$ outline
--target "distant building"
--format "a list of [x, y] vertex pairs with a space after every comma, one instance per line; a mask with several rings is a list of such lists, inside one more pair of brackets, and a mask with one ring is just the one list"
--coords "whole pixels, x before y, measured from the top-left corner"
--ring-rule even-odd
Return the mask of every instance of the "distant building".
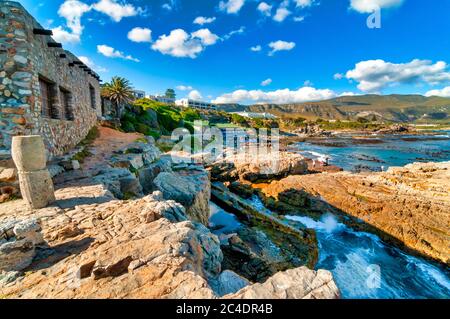
[[141, 90], [135, 90], [134, 89], [133, 94], [136, 99], [141, 99], [145, 98], [146, 94], [146, 92]]
[[255, 119], [275, 119], [277, 118], [275, 115], [268, 113], [246, 112], [233, 112], [230, 114], [235, 114], [239, 115], [243, 117]]
[[206, 102], [195, 100], [184, 98], [186, 99], [183, 99], [176, 101], [176, 104], [183, 107], [197, 108], [202, 109], [213, 109], [213, 110], [217, 109], [217, 105], [213, 103]]
[[150, 99], [161, 103], [170, 104], [172, 105], [175, 104], [176, 100], [175, 98], [171, 98], [164, 96], [156, 96], [150, 95], [148, 98]]

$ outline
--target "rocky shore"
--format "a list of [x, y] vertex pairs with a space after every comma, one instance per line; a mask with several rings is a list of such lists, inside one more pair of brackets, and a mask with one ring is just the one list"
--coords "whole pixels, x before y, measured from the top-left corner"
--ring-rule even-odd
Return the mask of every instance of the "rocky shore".
[[[419, 163], [411, 164], [401, 168], [390, 168], [387, 172], [379, 173], [367, 173], [353, 174], [348, 172], [319, 174], [298, 176], [292, 176], [266, 184], [256, 184], [252, 186], [259, 189], [265, 202], [282, 212], [296, 213], [296, 211], [317, 218], [330, 211], [340, 217], [341, 221], [357, 229], [372, 232], [380, 236], [384, 240], [412, 253], [427, 257], [449, 265], [450, 248], [449, 244], [450, 230], [450, 190], [448, 181], [450, 180], [450, 161], [441, 163]], [[292, 205], [299, 193], [306, 194], [309, 200], [307, 205]]]
[[[22, 199], [0, 204], [0, 298], [253, 298], [339, 298], [340, 294], [330, 272], [324, 270], [314, 271], [302, 265], [313, 266], [316, 253], [313, 233], [306, 231], [291, 231], [285, 226], [286, 238], [281, 251], [271, 246], [272, 241], [282, 242], [282, 233], [271, 235], [269, 225], [276, 225], [275, 219], [268, 224], [253, 222], [244, 230], [251, 238], [257, 238], [261, 246], [247, 246], [244, 240], [240, 245], [239, 237], [219, 238], [208, 228], [210, 212], [209, 204], [211, 193], [209, 173], [198, 165], [182, 165], [173, 163], [159, 152], [150, 138], [149, 140], [129, 143], [118, 143], [107, 149], [90, 148], [91, 155], [81, 167], [60, 169], [54, 174], [56, 202], [49, 207], [35, 210], [27, 208]], [[239, 262], [238, 247], [251, 256], [248, 262]], [[248, 278], [243, 277], [262, 267], [267, 269], [264, 275]], [[242, 212], [251, 221], [250, 212]], [[226, 246], [235, 247], [226, 251]]]

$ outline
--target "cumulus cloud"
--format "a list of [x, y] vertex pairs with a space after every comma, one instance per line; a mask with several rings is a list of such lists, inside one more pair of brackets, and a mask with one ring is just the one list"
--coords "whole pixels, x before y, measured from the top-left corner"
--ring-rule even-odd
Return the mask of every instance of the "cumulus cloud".
[[311, 0], [295, 0], [297, 8], [298, 7], [304, 8], [306, 7], [310, 7], [313, 3], [315, 1]]
[[401, 84], [419, 83], [422, 82], [433, 85], [450, 81], [450, 72], [447, 71], [448, 66], [444, 61], [439, 61], [433, 64], [432, 61], [415, 59], [410, 62], [397, 64], [383, 61], [385, 60], [373, 60], [363, 61], [356, 64], [354, 69], [347, 72], [345, 77], [358, 82], [358, 89], [365, 92], [378, 92], [386, 87]]
[[335, 74], [334, 74], [333, 78], [336, 80], [340, 80], [344, 78], [345, 76], [345, 75], [341, 73], [337, 73]]
[[193, 87], [191, 86], [180, 85], [176, 87], [177, 90], [184, 91], [188, 91], [193, 90]]
[[245, 0], [229, 0], [227, 1], [221, 1], [219, 4], [219, 9], [228, 13], [229, 14], [235, 14], [239, 12], [244, 5], [245, 4]]
[[189, 34], [182, 29], [176, 29], [171, 31], [169, 35], [163, 35], [153, 44], [152, 49], [160, 52], [165, 55], [170, 55], [176, 57], [185, 58], [183, 57], [196, 58], [208, 46], [215, 44], [219, 40], [218, 36], [214, 34], [208, 29], [202, 29]]
[[109, 71], [105, 68], [97, 65], [89, 58], [85, 56], [79, 56], [78, 59], [88, 66], [93, 70], [97, 72], [102, 72], [100, 73], [107, 72]]
[[80, 41], [80, 34], [75, 34], [63, 29], [64, 28], [60, 26], [53, 29], [52, 28], [53, 35], [53, 39], [58, 42], [66, 44], [72, 43], [72, 44], [81, 42]]
[[250, 48], [250, 50], [254, 52], [260, 52], [262, 49], [261, 45], [257, 45]]
[[295, 90], [286, 89], [266, 92], [259, 90], [237, 90], [231, 93], [224, 94], [213, 101], [215, 103], [244, 103], [248, 101], [255, 103], [270, 103], [279, 104], [296, 103], [316, 101], [324, 100], [333, 98], [337, 96], [334, 91], [327, 89], [317, 89], [310, 87], [302, 87], [301, 89]]
[[450, 97], [450, 86], [444, 88], [443, 89], [431, 90], [426, 93], [425, 96], [429, 97], [433, 96], [446, 97]]
[[371, 13], [378, 9], [388, 8], [400, 5], [403, 1], [404, 0], [351, 0], [350, 7], [354, 10], [361, 13]]
[[135, 58], [130, 55], [127, 55], [122, 52], [117, 50], [112, 47], [105, 45], [99, 45], [98, 44], [97, 49], [98, 52], [106, 57], [113, 58], [119, 58], [136, 62], [140, 62], [139, 60]]
[[90, 6], [82, 2], [75, 0], [67, 0], [59, 7], [58, 14], [61, 17], [65, 18], [67, 28], [71, 30], [69, 32], [61, 26], [57, 27], [52, 30], [54, 34], [54, 39], [59, 42], [66, 43], [79, 43], [84, 28], [81, 23], [81, 19], [84, 14], [91, 10]]
[[152, 40], [152, 32], [150, 29], [146, 28], [137, 27], [128, 32], [128, 39], [134, 42], [143, 43], [141, 42], [146, 42], [150, 43]]
[[271, 84], [272, 83], [272, 79], [270, 78], [267, 79], [261, 82], [261, 86], [267, 86]]
[[288, 9], [284, 7], [281, 7], [277, 9], [276, 13], [273, 18], [273, 20], [279, 22], [283, 22], [288, 16], [292, 14], [292, 12], [288, 10]]
[[273, 6], [266, 3], [267, 2], [262, 2], [257, 6], [257, 10], [259, 11], [264, 15], [268, 17], [270, 17]]
[[195, 24], [201, 25], [213, 23], [216, 19], [216, 17], [212, 17], [208, 18], [207, 17], [199, 16], [192, 22]]
[[305, 20], [305, 17], [303, 16], [296, 16], [298, 17], [294, 17], [293, 20], [296, 22], [301, 22]]
[[273, 50], [268, 54], [271, 56], [275, 53], [279, 51], [289, 51], [295, 48], [296, 44], [293, 42], [288, 42], [280, 40], [277, 41], [269, 43], [269, 47]]
[[194, 100], [201, 100], [203, 97], [200, 92], [196, 90], [192, 90], [188, 95], [188, 98]]
[[120, 3], [116, 0], [101, 0], [92, 6], [94, 10], [101, 12], [109, 16], [112, 20], [116, 22], [120, 22], [124, 17], [129, 17], [138, 15], [139, 13], [143, 11], [141, 8], [137, 8], [131, 4], [124, 2], [120, 2]]

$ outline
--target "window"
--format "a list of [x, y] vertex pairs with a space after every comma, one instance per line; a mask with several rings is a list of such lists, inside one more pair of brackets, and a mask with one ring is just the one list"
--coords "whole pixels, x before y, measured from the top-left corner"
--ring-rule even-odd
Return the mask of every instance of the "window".
[[70, 92], [64, 88], [60, 87], [60, 94], [61, 108], [64, 116], [63, 116], [66, 120], [70, 121], [74, 120], [73, 112], [72, 107], [71, 100], [72, 96]]
[[96, 93], [94, 87], [91, 85], [89, 85], [90, 96], [90, 100], [91, 106], [93, 109], [96, 109]]
[[55, 89], [55, 85], [51, 82], [41, 77], [39, 79], [41, 98], [42, 107], [41, 112], [44, 117], [58, 119], [58, 111], [55, 105], [55, 100], [56, 96]]

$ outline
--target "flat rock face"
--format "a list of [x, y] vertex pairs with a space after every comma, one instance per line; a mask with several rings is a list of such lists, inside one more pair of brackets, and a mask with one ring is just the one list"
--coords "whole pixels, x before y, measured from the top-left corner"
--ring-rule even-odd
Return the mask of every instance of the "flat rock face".
[[173, 172], [163, 172], [159, 174], [153, 182], [157, 189], [161, 191], [165, 199], [169, 199], [174, 200], [180, 203], [186, 208], [186, 212], [190, 219], [200, 222], [204, 225], [208, 225], [209, 216], [210, 212], [209, 203], [211, 195], [211, 188], [209, 180], [209, 175], [207, 171], [201, 168], [194, 168], [192, 169], [185, 169]]
[[[172, 201], [164, 201], [161, 194], [156, 193], [135, 201], [119, 201], [110, 197], [108, 202], [90, 204], [86, 201], [66, 209], [69, 200], [75, 204], [80, 195], [77, 188], [57, 192], [58, 201], [55, 206], [35, 211], [21, 211], [19, 202], [3, 204], [0, 219], [4, 224], [14, 211], [16, 218], [25, 218], [31, 215], [40, 217], [43, 235], [49, 246], [36, 251], [37, 256], [27, 270], [27, 276], [0, 287], [3, 295], [22, 298], [175, 298], [180, 297], [195, 298], [211, 298], [215, 295], [208, 285], [207, 279], [220, 275], [222, 256], [218, 239], [203, 225], [186, 220], [184, 207]], [[108, 191], [91, 187], [90, 193], [106, 197]], [[174, 224], [167, 219], [180, 220]]]
[[267, 196], [277, 197], [282, 192], [292, 189], [301, 189], [315, 196], [320, 196], [327, 203], [339, 211], [362, 220], [368, 225], [373, 226], [369, 231], [374, 231], [383, 239], [408, 248], [419, 253], [447, 264], [450, 264], [450, 162], [442, 163], [416, 163], [400, 168], [391, 168], [388, 172], [380, 173], [369, 173], [353, 174], [349, 173], [321, 174], [301, 176], [290, 176], [282, 180], [274, 182], [268, 185], [257, 185], [263, 188], [263, 193]]
[[231, 181], [240, 179], [252, 182], [288, 176], [289, 175], [298, 175], [305, 174], [308, 169], [308, 165], [304, 157], [300, 155], [287, 152], [277, 152], [279, 153], [264, 155], [256, 155], [252, 154], [238, 155], [227, 158], [224, 162], [215, 164], [211, 171], [214, 179], [221, 181]]
[[319, 299], [336, 299], [340, 298], [340, 294], [339, 290], [335, 284], [331, 273], [325, 270], [313, 271], [305, 267], [302, 267], [278, 273], [262, 284], [256, 284], [247, 287], [234, 294], [227, 295], [223, 298], [232, 299]]

